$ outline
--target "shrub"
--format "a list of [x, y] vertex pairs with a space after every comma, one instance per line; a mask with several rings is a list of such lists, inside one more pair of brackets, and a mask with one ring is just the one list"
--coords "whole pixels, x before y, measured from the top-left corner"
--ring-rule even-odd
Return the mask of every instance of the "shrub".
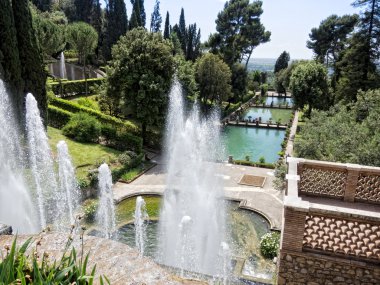
[[75, 140], [81, 142], [96, 142], [100, 136], [101, 130], [101, 125], [99, 121], [95, 118], [85, 113], [81, 112], [73, 115], [70, 120], [63, 129], [63, 134], [74, 139]]
[[259, 162], [262, 164], [266, 163], [265, 162], [265, 157], [262, 156], [259, 158]]
[[255, 162], [243, 160], [234, 160], [234, 164], [241, 165], [251, 166], [256, 167], [266, 168], [273, 169], [275, 168], [275, 165], [272, 163], [265, 163]]
[[260, 243], [260, 251], [262, 255], [266, 258], [272, 259], [278, 255], [278, 252], [280, 244], [280, 234], [277, 232], [271, 232], [266, 234], [261, 238]]
[[78, 105], [91, 109], [99, 111], [99, 108], [96, 102], [95, 101], [88, 98], [81, 98], [77, 100]]
[[[68, 97], [79, 94], [84, 94], [85, 92], [85, 80], [74, 80], [72, 81], [67, 81], [53, 82], [48, 85], [52, 88], [51, 89], [55, 95], [60, 95], [63, 97]], [[91, 79], [87, 79], [87, 83], [88, 89], [89, 92], [97, 90], [97, 87], [101, 84], [102, 84], [105, 79], [103, 78], [93, 78]]]
[[84, 112], [89, 114], [95, 117], [104, 124], [109, 124], [117, 128], [125, 129], [129, 132], [136, 135], [139, 134], [139, 129], [134, 123], [127, 121], [123, 121], [119, 119], [105, 114], [99, 111], [84, 107], [71, 101], [70, 101], [55, 97], [51, 98], [49, 98], [49, 103], [52, 105], [73, 113]]
[[73, 113], [67, 111], [54, 106], [49, 105], [48, 108], [48, 124], [53, 127], [60, 129], [66, 125], [72, 117]]
[[88, 223], [92, 223], [95, 221], [96, 217], [97, 209], [98, 211], [99, 201], [96, 199], [88, 199], [84, 201], [82, 205], [82, 209], [84, 217], [84, 220]]
[[133, 135], [129, 133], [126, 129], [117, 129], [109, 124], [103, 124], [101, 133], [104, 140], [106, 141], [107, 145], [120, 151], [131, 150], [137, 153], [141, 153], [142, 151], [143, 142], [141, 138]]

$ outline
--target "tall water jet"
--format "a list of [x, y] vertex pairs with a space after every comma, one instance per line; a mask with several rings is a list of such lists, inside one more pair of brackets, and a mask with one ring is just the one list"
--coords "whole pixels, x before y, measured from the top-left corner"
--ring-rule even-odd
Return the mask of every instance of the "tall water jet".
[[62, 202], [62, 197], [59, 196], [59, 190], [57, 193], [57, 184], [54, 170], [54, 166], [50, 148], [48, 142], [48, 138], [44, 128], [38, 107], [35, 99], [32, 94], [28, 93], [26, 97], [26, 127], [29, 155], [29, 161], [37, 195], [37, 199], [40, 222], [40, 227], [45, 228], [47, 224], [57, 219], [57, 214], [63, 211], [60, 209], [64, 206]]
[[38, 231], [38, 219], [34, 210], [32, 199], [24, 181], [23, 174], [24, 169], [23, 160], [24, 154], [20, 144], [20, 135], [18, 126], [10, 96], [5, 87], [4, 83], [0, 78], [0, 169], [0, 221], [13, 227], [14, 232], [23, 233], [33, 233]]
[[144, 254], [146, 235], [146, 227], [145, 222], [149, 217], [146, 210], [146, 204], [144, 200], [141, 196], [138, 196], [136, 200], [136, 206], [134, 216], [135, 222], [134, 220], [135, 230], [135, 240], [136, 248], [139, 250], [140, 256], [143, 256]]
[[65, 79], [67, 78], [66, 67], [65, 61], [64, 52], [61, 52], [60, 57], [60, 77], [61, 79]]
[[98, 225], [102, 233], [106, 238], [110, 238], [114, 232], [116, 228], [115, 210], [113, 198], [112, 185], [112, 179], [111, 172], [107, 164], [103, 163], [98, 170], [98, 175], [99, 199], [99, 205], [97, 215], [97, 219]]
[[167, 179], [163, 205], [160, 215], [160, 242], [159, 259], [162, 263], [176, 267], [180, 266], [182, 270], [188, 270], [215, 275], [219, 274], [222, 270], [222, 258], [220, 254], [220, 245], [225, 237], [225, 223], [222, 180], [221, 176], [216, 174], [218, 170], [218, 164], [214, 162], [221, 156], [219, 115], [214, 113], [207, 119], [202, 119], [197, 105], [195, 105], [189, 115], [185, 117], [185, 108], [180, 85], [177, 81], [173, 86], [170, 95], [166, 140], [167, 150]]
[[63, 213], [60, 213], [60, 217], [67, 217], [67, 213], [71, 224], [75, 224], [74, 209], [78, 206], [80, 197], [79, 187], [75, 175], [75, 171], [71, 161], [71, 158], [69, 154], [67, 145], [65, 141], [59, 141], [57, 145], [58, 155], [58, 174], [59, 188], [62, 194], [61, 195], [66, 198], [63, 202], [65, 206]]

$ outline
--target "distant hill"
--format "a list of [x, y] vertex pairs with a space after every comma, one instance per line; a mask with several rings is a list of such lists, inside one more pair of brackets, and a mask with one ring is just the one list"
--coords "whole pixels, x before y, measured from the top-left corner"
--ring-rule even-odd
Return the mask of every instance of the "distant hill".
[[271, 71], [272, 72], [274, 71], [274, 67], [276, 62], [276, 59], [274, 58], [251, 58], [248, 64], [248, 70], [257, 70], [267, 72]]

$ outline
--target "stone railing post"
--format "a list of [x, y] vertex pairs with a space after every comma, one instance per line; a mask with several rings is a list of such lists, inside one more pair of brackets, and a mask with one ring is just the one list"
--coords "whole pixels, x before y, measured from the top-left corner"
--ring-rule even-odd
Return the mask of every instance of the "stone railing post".
[[302, 251], [305, 226], [306, 216], [306, 212], [297, 210], [290, 207], [284, 207], [284, 221], [282, 231], [282, 239], [281, 250], [289, 250], [297, 252], [301, 252]]
[[344, 196], [344, 201], [347, 202], [354, 202], [355, 198], [355, 194], [359, 176], [360, 172], [360, 168], [359, 168], [356, 166], [347, 166], [347, 179], [345, 191]]

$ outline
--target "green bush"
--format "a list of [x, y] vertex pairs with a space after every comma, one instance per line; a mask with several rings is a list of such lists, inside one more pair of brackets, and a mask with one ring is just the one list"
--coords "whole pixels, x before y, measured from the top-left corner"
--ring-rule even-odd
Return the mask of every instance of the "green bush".
[[98, 105], [95, 101], [88, 98], [81, 98], [77, 100], [78, 105], [91, 109], [98, 111], [100, 110]]
[[60, 129], [64, 127], [69, 121], [71, 118], [73, 114], [73, 113], [67, 111], [51, 105], [49, 105], [48, 108], [48, 124], [53, 127]]
[[97, 211], [99, 206], [99, 201], [96, 199], [88, 199], [83, 202], [82, 207], [83, 214], [84, 219], [87, 223], [91, 223], [95, 222], [96, 216]]
[[75, 140], [81, 142], [94, 142], [98, 141], [98, 139], [101, 133], [101, 125], [99, 121], [95, 118], [91, 116], [86, 113], [81, 112], [73, 115], [68, 123], [64, 126], [63, 130], [63, 134], [74, 139]]
[[107, 145], [120, 151], [131, 150], [137, 153], [141, 153], [142, 151], [143, 142], [141, 138], [130, 134], [126, 129], [117, 129], [109, 124], [103, 124], [101, 133], [103, 138], [106, 142]]
[[265, 164], [265, 157], [261, 156], [259, 159], [259, 163], [264, 164]]
[[[75, 80], [71, 81], [64, 81], [48, 83], [51, 88], [51, 89], [55, 95], [59, 95], [63, 98], [85, 93], [85, 84], [86, 84], [85, 80]], [[102, 84], [105, 79], [103, 78], [92, 78], [87, 80], [88, 91], [90, 95], [92, 90], [93, 91], [98, 89], [96, 88], [101, 84]]]
[[265, 163], [255, 162], [243, 160], [234, 160], [234, 164], [241, 165], [251, 166], [256, 167], [266, 168], [273, 169], [275, 168], [275, 165], [272, 163]]
[[133, 123], [129, 121], [123, 121], [119, 119], [105, 114], [99, 111], [84, 107], [71, 101], [70, 101], [55, 97], [49, 97], [49, 104], [70, 112], [75, 113], [81, 112], [85, 112], [97, 118], [101, 123], [105, 124], [109, 124], [117, 128], [121, 128], [127, 130], [129, 133], [137, 135], [139, 134], [139, 128]]
[[277, 232], [271, 232], [266, 234], [261, 238], [260, 243], [260, 251], [262, 255], [266, 258], [272, 259], [278, 255], [279, 248], [280, 244], [280, 234]]

